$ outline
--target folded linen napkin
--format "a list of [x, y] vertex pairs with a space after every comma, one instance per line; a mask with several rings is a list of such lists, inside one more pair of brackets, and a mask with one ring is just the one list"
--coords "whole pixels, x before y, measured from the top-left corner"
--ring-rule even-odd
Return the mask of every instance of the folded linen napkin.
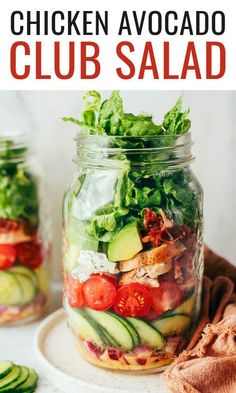
[[236, 268], [227, 261], [217, 255], [207, 248], [205, 248], [205, 275], [203, 281], [203, 291], [201, 312], [198, 325], [188, 346], [165, 372], [164, 377], [171, 392], [176, 393], [236, 393], [236, 298], [234, 293], [236, 280]]

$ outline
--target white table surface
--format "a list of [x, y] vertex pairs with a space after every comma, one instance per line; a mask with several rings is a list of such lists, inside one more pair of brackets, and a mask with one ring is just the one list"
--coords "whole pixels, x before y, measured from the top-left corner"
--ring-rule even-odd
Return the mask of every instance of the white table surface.
[[[41, 321], [38, 321], [33, 323], [21, 326], [13, 327], [0, 327], [0, 360], [10, 360], [17, 364], [32, 367], [36, 370], [39, 376], [39, 385], [36, 393], [69, 393], [60, 391], [51, 385], [46, 379], [40, 369], [39, 363], [36, 357], [34, 350], [34, 341], [35, 333], [39, 326]], [[53, 294], [50, 308], [49, 313], [55, 310], [61, 306], [61, 296], [60, 285], [55, 284], [53, 288]]]

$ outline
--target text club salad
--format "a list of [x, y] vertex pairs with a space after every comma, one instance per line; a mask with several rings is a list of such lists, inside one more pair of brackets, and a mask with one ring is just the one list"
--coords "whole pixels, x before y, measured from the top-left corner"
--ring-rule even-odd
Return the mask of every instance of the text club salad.
[[138, 115], [124, 113], [122, 100], [118, 92], [114, 91], [109, 99], [102, 102], [99, 92], [92, 91], [85, 94], [86, 107], [82, 114], [82, 120], [64, 118], [80, 126], [77, 141], [77, 156], [74, 160], [79, 166], [64, 197], [64, 303], [69, 319], [69, 325], [74, 333], [79, 350], [89, 362], [102, 367], [120, 370], [160, 370], [171, 362], [186, 345], [194, 328], [199, 309], [203, 265], [202, 258], [202, 189], [188, 166], [192, 160], [191, 149], [190, 122], [187, 111], [182, 113], [182, 99], [165, 115], [162, 124], [155, 124], [151, 115], [144, 113]]

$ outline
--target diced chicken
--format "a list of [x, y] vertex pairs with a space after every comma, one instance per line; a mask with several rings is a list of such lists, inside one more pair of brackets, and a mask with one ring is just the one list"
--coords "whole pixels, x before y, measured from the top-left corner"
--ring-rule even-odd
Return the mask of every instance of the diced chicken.
[[173, 241], [166, 244], [162, 244], [161, 246], [154, 248], [148, 251], [141, 252], [131, 259], [124, 261], [119, 261], [119, 270], [122, 272], [127, 272], [139, 268], [143, 266], [151, 265], [159, 263], [166, 263], [175, 257], [180, 256], [184, 252], [186, 248], [181, 242], [177, 241]]
[[30, 241], [32, 240], [32, 236], [28, 234], [25, 233], [22, 228], [19, 228], [19, 229], [12, 231], [11, 231], [4, 233], [0, 233], [0, 244], [12, 244], [17, 243]]
[[140, 283], [149, 285], [153, 287], [157, 287], [159, 286], [158, 277], [159, 276], [166, 273], [167, 272], [172, 268], [172, 263], [173, 262], [169, 261], [166, 263], [159, 263], [152, 265], [138, 268], [131, 271], [123, 274], [119, 282], [119, 285], [124, 285], [133, 282], [138, 282]]

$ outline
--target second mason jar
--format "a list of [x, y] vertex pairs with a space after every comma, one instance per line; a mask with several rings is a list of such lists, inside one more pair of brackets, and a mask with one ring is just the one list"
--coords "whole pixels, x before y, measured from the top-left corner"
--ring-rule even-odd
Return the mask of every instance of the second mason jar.
[[186, 346], [194, 329], [199, 310], [203, 266], [202, 255], [202, 191], [189, 166], [193, 158], [191, 154], [191, 134], [182, 135], [137, 137], [90, 135], [78, 135], [78, 154], [75, 160], [78, 168], [65, 195], [63, 232], [64, 238], [64, 304], [69, 317], [69, 324], [76, 338], [77, 345], [81, 353], [89, 362], [105, 368], [138, 372], [159, 370], [171, 363], [175, 356]]
[[48, 218], [42, 214], [42, 202], [39, 189], [39, 179], [34, 172], [29, 141], [29, 135], [19, 134], [14, 136], [0, 136], [0, 143], [0, 325], [7, 325], [20, 324], [31, 321], [41, 316], [46, 307], [48, 296], [48, 261], [50, 245], [48, 231]]

